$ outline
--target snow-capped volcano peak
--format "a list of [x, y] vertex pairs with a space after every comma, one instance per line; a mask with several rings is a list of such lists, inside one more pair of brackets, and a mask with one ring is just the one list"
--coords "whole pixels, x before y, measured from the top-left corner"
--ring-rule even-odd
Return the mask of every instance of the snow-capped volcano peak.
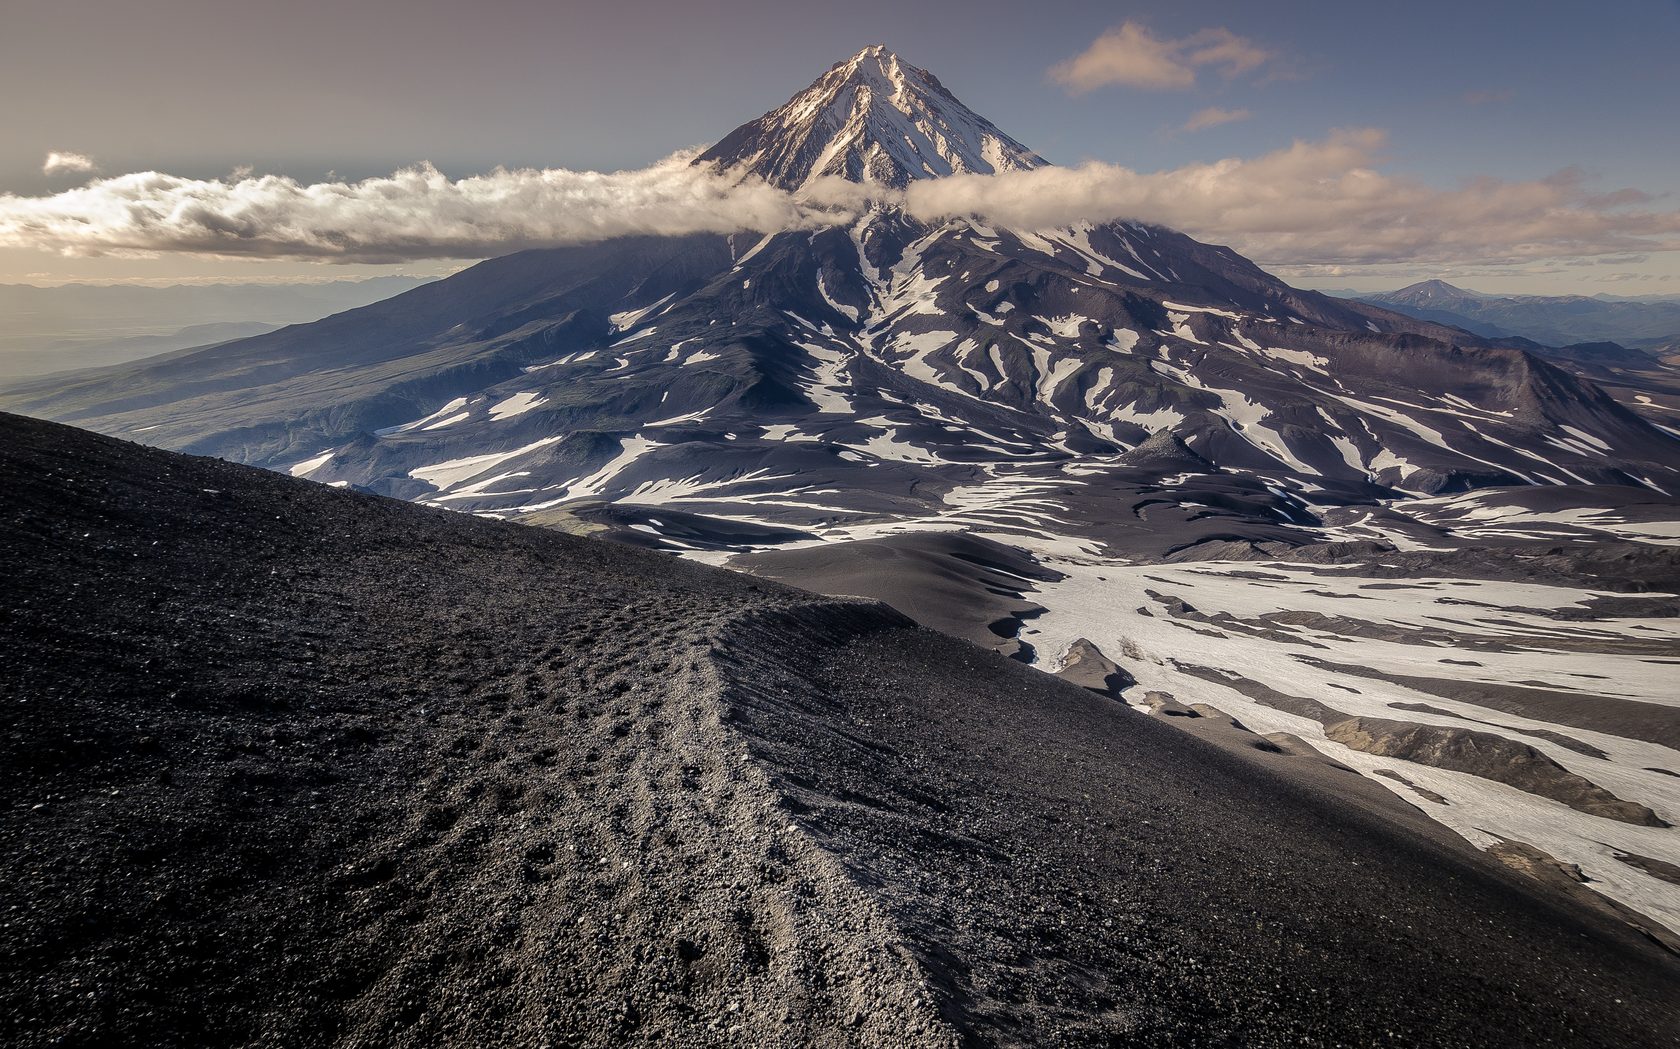
[[794, 190], [823, 175], [903, 187], [910, 179], [964, 173], [992, 173], [1038, 167], [1047, 162], [961, 103], [929, 72], [904, 62], [884, 45], [873, 45], [842, 61], [784, 105], [736, 129], [696, 160], [726, 168], [744, 167], [775, 185]]

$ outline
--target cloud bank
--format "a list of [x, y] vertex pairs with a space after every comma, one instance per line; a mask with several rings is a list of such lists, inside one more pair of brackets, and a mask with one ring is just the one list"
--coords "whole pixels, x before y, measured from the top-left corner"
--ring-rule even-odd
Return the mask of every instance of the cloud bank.
[[1149, 173], [1104, 163], [917, 181], [902, 192], [828, 179], [797, 195], [752, 180], [693, 166], [687, 152], [640, 170], [608, 173], [523, 169], [452, 180], [426, 164], [362, 182], [301, 183], [290, 178], [237, 174], [223, 180], [192, 179], [152, 172], [95, 179], [80, 187], [39, 198], [0, 194], [0, 245], [46, 249], [69, 255], [165, 253], [377, 263], [483, 258], [522, 249], [584, 243], [625, 235], [760, 232], [812, 229], [848, 222], [871, 206], [899, 207], [923, 222], [971, 216], [999, 226], [1030, 229], [1122, 219], [1166, 225], [1237, 249], [1263, 265], [1300, 268], [1387, 264], [1494, 265], [1680, 250], [1680, 212], [1639, 191], [1596, 192], [1582, 173], [1571, 170], [1531, 182], [1480, 178], [1447, 190], [1377, 170], [1384, 137], [1375, 130], [1351, 130], [1247, 159], [1236, 158]]
[[1276, 57], [1271, 51], [1224, 28], [1210, 28], [1177, 40], [1162, 40], [1138, 22], [1129, 21], [1100, 35], [1086, 50], [1051, 68], [1049, 77], [1077, 95], [1113, 84], [1152, 90], [1188, 89], [1195, 86], [1199, 70], [1212, 69], [1228, 79], [1253, 72]]
[[1376, 155], [1386, 141], [1382, 131], [1362, 129], [1339, 132], [1322, 142], [1303, 142], [1251, 159], [1230, 159], [1148, 174], [1100, 163], [989, 176], [961, 175], [912, 185], [906, 193], [907, 208], [924, 219], [945, 215], [978, 215], [1000, 225], [1039, 229], [1084, 220], [1129, 218], [1172, 226], [1203, 239], [1228, 244], [1265, 265], [1338, 265], [1384, 263], [1508, 264], [1527, 260], [1680, 250], [1680, 211], [1657, 209], [1655, 198], [1633, 189], [1597, 194], [1582, 171], [1568, 170], [1540, 180], [1514, 182], [1481, 177], [1449, 190], [1376, 171]]
[[691, 167], [691, 154], [678, 154], [648, 168], [607, 174], [556, 169], [501, 170], [455, 180], [424, 164], [365, 181], [304, 184], [290, 178], [237, 172], [227, 180], [195, 179], [147, 171], [90, 181], [86, 186], [43, 197], [0, 196], [0, 245], [44, 247], [68, 255], [174, 252], [216, 255], [380, 263], [435, 258], [480, 258], [528, 248], [591, 242], [623, 235], [762, 232], [808, 228], [830, 221], [823, 207], [757, 181], [743, 182]]

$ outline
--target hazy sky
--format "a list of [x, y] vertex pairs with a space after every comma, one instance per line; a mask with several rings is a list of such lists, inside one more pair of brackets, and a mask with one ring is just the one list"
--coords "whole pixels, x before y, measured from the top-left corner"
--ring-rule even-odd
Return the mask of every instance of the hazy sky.
[[[1058, 165], [1098, 159], [1140, 173], [1172, 172], [1229, 158], [1251, 161], [1301, 142], [1330, 143], [1341, 129], [1365, 129], [1357, 162], [1430, 207], [1456, 208], [1455, 226], [1476, 206], [1462, 191], [1488, 179], [1521, 187], [1569, 184], [1561, 203], [1533, 194], [1534, 208], [1625, 209], [1671, 217], [1680, 211], [1680, 1], [1573, 3], [1137, 3], [959, 0], [795, 4], [763, 2], [573, 4], [524, 0], [242, 3], [235, 0], [6, 0], [0, 29], [0, 193], [42, 198], [99, 178], [152, 170], [187, 179], [232, 179], [235, 171], [289, 176], [303, 183], [366, 180], [427, 160], [452, 178], [517, 167], [599, 170], [646, 167], [682, 147], [707, 144], [803, 87], [834, 62], [877, 41], [937, 74], [962, 100]], [[1414, 238], [1337, 269], [1305, 264], [1303, 251], [1259, 259], [1299, 284], [1381, 289], [1434, 273], [1485, 291], [1680, 293], [1680, 250], [1610, 249], [1629, 235], [1625, 222], [1615, 234], [1581, 236], [1576, 247], [1493, 262], [1481, 247], [1420, 253]], [[278, 259], [215, 259], [171, 249], [150, 258], [72, 257], [16, 245], [0, 247], [0, 281], [50, 282], [71, 278], [335, 277], [363, 272], [444, 272], [459, 263], [429, 260], [365, 266]], [[1344, 237], [1387, 241], [1380, 209]], [[1650, 197], [1605, 199], [1627, 188]]]

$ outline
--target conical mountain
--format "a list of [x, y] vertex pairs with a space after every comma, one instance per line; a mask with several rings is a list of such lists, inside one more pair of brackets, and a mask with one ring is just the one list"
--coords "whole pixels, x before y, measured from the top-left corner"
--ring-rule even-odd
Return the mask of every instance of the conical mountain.
[[912, 179], [964, 173], [990, 174], [1041, 167], [1047, 162], [962, 103], [930, 73], [907, 63], [882, 45], [874, 45], [839, 63], [783, 105], [734, 130], [695, 162], [748, 171], [784, 188], [796, 189], [823, 175], [902, 188]]
[[[1246, 516], [1260, 541], [1307, 542], [1319, 508], [1490, 485], [1649, 484], [1680, 492], [1680, 441], [1624, 410], [1598, 387], [1516, 350], [1495, 348], [1461, 331], [1292, 288], [1236, 253], [1158, 226], [1121, 222], [1027, 231], [958, 220], [933, 227], [878, 209], [845, 226], [762, 235], [629, 238], [504, 256], [371, 307], [223, 346], [32, 383], [0, 396], [0, 407], [458, 510], [532, 519], [589, 499], [680, 511], [841, 540], [916, 521], [1102, 545], [1117, 513], [1088, 505], [1137, 481], [1122, 453], [1167, 432], [1132, 459], [1167, 451], [1216, 466], [1222, 504]], [[1032, 169], [1044, 161], [957, 101], [933, 76], [877, 46], [840, 63], [785, 105], [731, 133], [701, 159], [794, 188], [824, 175], [891, 185], [950, 173]], [[1175, 537], [1180, 544], [1241, 531], [1226, 518], [1201, 513]], [[671, 523], [648, 509], [649, 536]], [[700, 546], [690, 526], [672, 548]]]
[[1365, 297], [1371, 300], [1401, 305], [1421, 307], [1448, 308], [1468, 302], [1483, 301], [1494, 297], [1477, 292], [1461, 288], [1439, 279], [1430, 279], [1409, 285], [1397, 291]]
[[1204, 457], [1198, 454], [1174, 433], [1160, 429], [1140, 444], [1119, 456], [1117, 462], [1135, 468], [1163, 471], [1170, 470], [1184, 470], [1199, 471], [1212, 469], [1213, 465]]

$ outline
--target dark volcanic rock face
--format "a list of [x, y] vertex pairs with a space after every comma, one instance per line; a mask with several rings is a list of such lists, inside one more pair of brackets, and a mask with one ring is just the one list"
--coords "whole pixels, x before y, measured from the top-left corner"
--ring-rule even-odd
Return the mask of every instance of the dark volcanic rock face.
[[2, 417], [0, 548], [14, 572], [0, 602], [0, 688], [9, 699], [0, 733], [0, 872], [14, 906], [0, 927], [0, 1039], [10, 1045], [627, 1044], [879, 1045], [1205, 1043], [1213, 1037], [1290, 1046], [1309, 1036], [1353, 1043], [1663, 1045], [1674, 1028], [1672, 959], [1565, 901], [1512, 880], [1464, 848], [1418, 838], [1338, 797], [1223, 755], [1115, 703], [909, 623], [877, 605], [837, 602], [625, 547], [451, 515]]
[[1624, 801], [1580, 776], [1571, 773], [1532, 747], [1493, 733], [1372, 718], [1353, 718], [1325, 724], [1327, 738], [1364, 752], [1477, 775], [1560, 801], [1578, 810], [1616, 820], [1654, 827], [1668, 826], [1649, 807]]
[[1086, 638], [1079, 638], [1070, 646], [1057, 673], [1062, 679], [1096, 693], [1118, 698], [1123, 690], [1135, 684], [1135, 679]]

